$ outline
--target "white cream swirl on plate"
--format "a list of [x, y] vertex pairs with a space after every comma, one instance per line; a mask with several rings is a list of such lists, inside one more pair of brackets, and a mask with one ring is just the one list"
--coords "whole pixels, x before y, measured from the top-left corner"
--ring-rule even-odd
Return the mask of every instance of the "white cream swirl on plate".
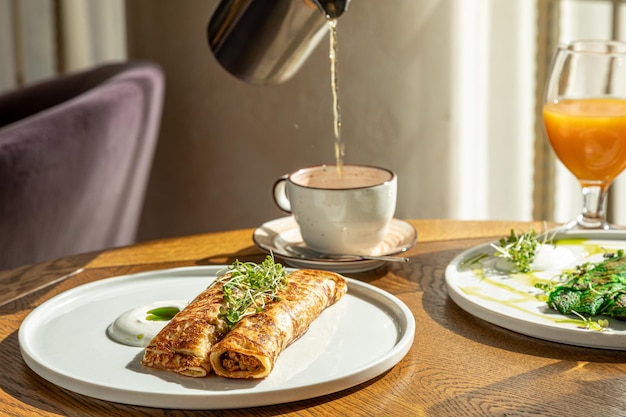
[[115, 319], [107, 329], [107, 335], [112, 340], [125, 345], [136, 347], [146, 347], [150, 342], [169, 321], [174, 314], [187, 306], [188, 301], [180, 300], [168, 301], [160, 301], [134, 308], [123, 313]]
[[540, 244], [535, 254], [535, 257], [530, 267], [534, 270], [540, 270], [559, 269], [576, 261], [574, 253], [566, 248], [561, 246], [557, 246], [550, 244]]
[[[575, 255], [569, 250], [567, 248], [545, 243], [547, 244], [538, 244], [533, 260], [530, 265], [531, 271], [541, 271], [561, 268], [575, 261]], [[506, 272], [514, 272], [516, 269], [515, 265], [508, 259], [501, 258], [496, 261], [496, 268], [501, 271]]]

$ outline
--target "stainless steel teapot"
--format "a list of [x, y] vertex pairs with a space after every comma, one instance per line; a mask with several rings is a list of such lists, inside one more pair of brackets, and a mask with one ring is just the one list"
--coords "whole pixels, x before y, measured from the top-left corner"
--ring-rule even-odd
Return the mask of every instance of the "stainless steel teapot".
[[327, 32], [329, 20], [338, 19], [347, 9], [349, 0], [221, 0], [212, 14], [207, 29], [208, 41], [212, 52], [222, 67], [241, 80], [257, 85], [276, 84], [286, 81], [294, 75]]

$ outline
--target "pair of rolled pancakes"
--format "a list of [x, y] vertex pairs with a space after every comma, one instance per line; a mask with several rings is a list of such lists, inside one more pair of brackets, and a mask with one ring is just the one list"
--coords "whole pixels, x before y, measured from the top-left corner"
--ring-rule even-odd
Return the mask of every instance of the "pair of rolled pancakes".
[[183, 375], [195, 377], [206, 377], [212, 370], [221, 377], [258, 379], [269, 376], [281, 352], [305, 333], [311, 324], [324, 310], [339, 300], [347, 291], [347, 282], [342, 276], [331, 272], [315, 270], [298, 270], [288, 274], [288, 286], [278, 292], [278, 300], [267, 303], [262, 311], [243, 317], [231, 330], [220, 316], [220, 309], [223, 299], [222, 283], [216, 283], [201, 293], [184, 309], [177, 314], [152, 340], [146, 350], [141, 364], [151, 368], [176, 372]]

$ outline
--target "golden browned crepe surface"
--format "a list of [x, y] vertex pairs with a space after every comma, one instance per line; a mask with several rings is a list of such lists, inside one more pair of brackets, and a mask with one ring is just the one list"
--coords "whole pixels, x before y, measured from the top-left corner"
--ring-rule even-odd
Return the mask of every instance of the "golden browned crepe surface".
[[151, 368], [175, 372], [187, 376], [202, 377], [207, 375], [210, 371], [209, 356], [210, 350], [214, 343], [220, 340], [228, 329], [226, 324], [219, 316], [219, 311], [223, 296], [222, 283], [217, 283], [198, 295], [186, 308], [181, 311], [155, 336], [146, 349], [142, 364]]
[[315, 270], [297, 270], [289, 275], [287, 288], [279, 292], [280, 300], [267, 304], [264, 310], [256, 314], [244, 317], [222, 340], [214, 345], [210, 355], [211, 367], [218, 375], [231, 378], [263, 378], [269, 375], [278, 357], [283, 350], [306, 332], [313, 321], [320, 315], [323, 310], [338, 301], [347, 291], [347, 283], [343, 277], [331, 272]]

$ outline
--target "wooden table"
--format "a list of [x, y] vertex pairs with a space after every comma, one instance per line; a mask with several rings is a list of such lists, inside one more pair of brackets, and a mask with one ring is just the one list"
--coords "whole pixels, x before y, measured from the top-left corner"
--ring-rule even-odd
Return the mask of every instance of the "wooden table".
[[531, 338], [497, 327], [465, 313], [447, 295], [444, 282], [444, 268], [462, 250], [508, 234], [511, 228], [525, 232], [531, 225], [541, 231], [541, 223], [428, 220], [411, 220], [419, 234], [419, 243], [407, 253], [411, 262], [404, 264], [388, 264], [375, 270], [350, 276], [370, 283], [395, 295], [405, 302], [414, 314], [416, 325], [415, 341], [408, 355], [391, 370], [361, 385], [320, 398], [253, 409], [210, 411], [165, 410], [122, 405], [85, 397], [55, 386], [31, 371], [22, 360], [18, 343], [19, 325], [32, 309], [56, 294], [85, 283], [118, 275], [178, 266], [228, 264], [236, 259], [258, 261], [265, 255], [253, 245], [250, 229], [167, 239], [77, 256], [0, 272], [0, 355], [1, 361], [0, 416], [199, 416], [277, 415], [310, 416], [369, 415], [411, 416], [626, 416], [626, 352], [574, 347]]

